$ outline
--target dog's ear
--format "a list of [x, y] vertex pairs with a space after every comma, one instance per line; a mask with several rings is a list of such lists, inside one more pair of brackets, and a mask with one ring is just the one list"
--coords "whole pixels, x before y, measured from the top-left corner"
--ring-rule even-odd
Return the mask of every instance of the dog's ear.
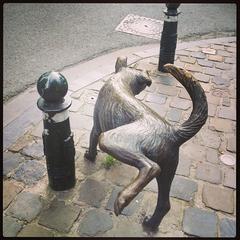
[[122, 56], [120, 57], [118, 57], [116, 61], [115, 68], [115, 73], [119, 72], [119, 70], [120, 72], [122, 68], [127, 67], [127, 57], [123, 56], [125, 57]]

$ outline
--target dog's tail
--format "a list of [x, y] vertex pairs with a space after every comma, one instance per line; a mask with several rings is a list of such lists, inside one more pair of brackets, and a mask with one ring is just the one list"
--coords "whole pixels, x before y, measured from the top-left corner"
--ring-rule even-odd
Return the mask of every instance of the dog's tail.
[[193, 103], [193, 109], [190, 116], [188, 120], [185, 121], [182, 125], [178, 127], [174, 133], [174, 134], [176, 138], [177, 142], [181, 144], [193, 137], [201, 128], [205, 123], [207, 119], [208, 113], [208, 106], [205, 93], [198, 81], [192, 76], [192, 74], [185, 70], [177, 67], [171, 64], [167, 64], [163, 67], [172, 75], [185, 87], [191, 98]]

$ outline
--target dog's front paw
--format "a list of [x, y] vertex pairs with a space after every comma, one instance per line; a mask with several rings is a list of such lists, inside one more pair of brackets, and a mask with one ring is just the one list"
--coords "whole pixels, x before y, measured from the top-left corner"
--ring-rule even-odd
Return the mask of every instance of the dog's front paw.
[[90, 154], [90, 153], [87, 149], [84, 155], [84, 158], [90, 161], [94, 162], [96, 158], [96, 154]]

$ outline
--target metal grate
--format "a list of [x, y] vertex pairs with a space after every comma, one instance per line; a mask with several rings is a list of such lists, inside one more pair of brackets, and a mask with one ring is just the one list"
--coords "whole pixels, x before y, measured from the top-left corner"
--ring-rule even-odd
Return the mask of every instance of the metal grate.
[[145, 37], [159, 40], [160, 39], [163, 26], [163, 21], [158, 20], [136, 15], [130, 14], [126, 16], [116, 28], [115, 30], [118, 31], [127, 33], [131, 34]]

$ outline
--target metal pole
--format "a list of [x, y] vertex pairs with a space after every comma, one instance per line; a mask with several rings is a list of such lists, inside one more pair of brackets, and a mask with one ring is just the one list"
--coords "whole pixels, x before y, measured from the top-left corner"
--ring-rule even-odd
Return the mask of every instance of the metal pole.
[[71, 100], [67, 98], [64, 98], [68, 90], [68, 85], [64, 76], [60, 73], [51, 71], [52, 72], [47, 72], [40, 76], [37, 83], [37, 90], [41, 97], [38, 99], [37, 104], [38, 108], [43, 111], [43, 122], [44, 128], [42, 136], [44, 148], [44, 154], [46, 158], [47, 169], [48, 173], [49, 185], [53, 190], [58, 191], [66, 190], [74, 187], [76, 181], [75, 178], [75, 161], [74, 163], [75, 151], [73, 137], [73, 133], [71, 132], [68, 114], [68, 109], [71, 105]]
[[180, 12], [176, 9], [181, 5], [179, 4], [169, 3], [171, 4], [166, 4], [167, 9], [164, 10], [165, 17], [164, 18], [164, 22], [160, 46], [160, 52], [158, 68], [159, 71], [165, 72], [163, 66], [168, 63], [174, 63], [175, 52], [177, 41], [177, 32], [178, 14], [180, 14]]

